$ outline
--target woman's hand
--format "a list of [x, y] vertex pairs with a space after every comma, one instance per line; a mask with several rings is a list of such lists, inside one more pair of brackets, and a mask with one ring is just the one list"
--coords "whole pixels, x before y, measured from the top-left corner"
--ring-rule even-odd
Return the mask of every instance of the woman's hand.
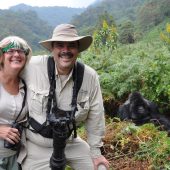
[[0, 138], [5, 140], [12, 144], [18, 143], [20, 140], [20, 135], [18, 129], [10, 127], [6, 125], [0, 125]]

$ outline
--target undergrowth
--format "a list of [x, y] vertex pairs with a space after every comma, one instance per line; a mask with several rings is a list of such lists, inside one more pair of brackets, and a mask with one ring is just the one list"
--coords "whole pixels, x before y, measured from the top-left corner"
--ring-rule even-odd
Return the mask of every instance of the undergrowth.
[[[119, 162], [119, 159], [123, 159], [130, 158], [130, 161], [133, 162], [133, 168], [135, 165], [135, 161], [137, 166], [139, 166], [139, 161], [142, 162], [140, 163], [145, 162], [145, 167], [144, 165], [143, 169], [148, 170], [158, 170], [163, 169], [170, 170], [170, 139], [166, 131], [161, 131], [151, 123], [145, 124], [141, 126], [137, 126], [132, 123], [133, 122], [120, 121], [116, 118], [117, 119], [109, 119], [107, 123], [106, 132], [106, 136], [104, 139], [104, 145], [105, 155], [112, 163], [113, 169], [116, 169], [116, 162]], [[126, 166], [130, 168], [131, 164], [132, 163], [127, 164], [127, 161], [125, 161]], [[120, 167], [120, 162], [119, 164], [119, 169]]]

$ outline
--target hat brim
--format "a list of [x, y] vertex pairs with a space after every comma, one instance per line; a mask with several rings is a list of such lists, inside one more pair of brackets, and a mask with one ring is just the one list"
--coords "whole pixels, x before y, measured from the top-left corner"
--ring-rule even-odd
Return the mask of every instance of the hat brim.
[[63, 41], [64, 42], [79, 41], [79, 49], [78, 47], [79, 52], [81, 52], [85, 50], [91, 45], [92, 41], [92, 37], [91, 36], [87, 36], [71, 37], [67, 37], [61, 36], [63, 37], [58, 37], [50, 39], [43, 41], [38, 42], [45, 48], [50, 51], [52, 51], [52, 42], [60, 41], [61, 42]]

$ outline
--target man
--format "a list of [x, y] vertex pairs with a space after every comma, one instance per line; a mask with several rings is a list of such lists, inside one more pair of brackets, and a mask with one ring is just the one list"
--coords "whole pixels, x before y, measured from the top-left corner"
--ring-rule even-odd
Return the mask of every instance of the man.
[[[65, 153], [67, 164], [72, 168], [76, 170], [97, 170], [101, 165], [105, 165], [106, 169], [109, 167], [109, 162], [101, 155], [100, 148], [102, 145], [102, 137], [104, 136], [105, 124], [103, 102], [97, 73], [93, 69], [86, 65], [85, 66], [83, 80], [82, 84], [77, 97], [77, 110], [75, 114], [76, 124], [83, 122], [85, 123], [85, 128], [87, 132], [87, 140], [88, 144], [79, 137], [74, 138], [72, 134], [67, 140], [67, 143], [65, 149]], [[57, 107], [62, 110], [71, 110], [72, 97], [74, 81], [73, 78], [73, 70], [79, 53], [87, 49], [92, 43], [92, 36], [78, 36], [77, 32], [74, 26], [69, 24], [61, 24], [55, 28], [51, 39], [39, 43], [51, 52], [55, 62], [55, 78], [56, 87], [55, 91]], [[34, 56], [27, 67], [24, 75], [28, 88], [28, 96], [29, 116], [42, 125], [47, 119], [47, 115], [46, 115], [48, 98], [50, 86], [48, 75], [47, 62], [49, 56]], [[46, 170], [50, 169], [49, 161], [53, 151], [53, 138], [44, 137], [34, 129], [32, 123], [30, 123], [30, 127], [27, 131], [27, 155], [22, 164], [23, 170]], [[20, 154], [21, 158], [22, 154]]]

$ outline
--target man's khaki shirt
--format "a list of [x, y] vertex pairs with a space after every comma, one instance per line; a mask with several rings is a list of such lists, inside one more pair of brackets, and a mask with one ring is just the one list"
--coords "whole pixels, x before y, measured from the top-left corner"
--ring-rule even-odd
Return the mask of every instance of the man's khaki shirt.
[[[85, 64], [85, 68], [84, 75], [82, 85], [78, 94], [77, 103], [78, 110], [75, 115], [77, 125], [81, 122], [85, 122], [85, 128], [87, 132], [87, 141], [90, 146], [91, 153], [92, 157], [96, 157], [101, 154], [100, 149], [102, 145], [102, 137], [104, 136], [105, 126], [104, 112], [102, 96], [97, 73], [93, 69], [86, 65]], [[49, 87], [50, 87], [47, 70], [47, 62], [48, 56], [33, 56], [30, 61], [26, 68], [23, 76], [26, 81], [28, 89], [28, 99], [29, 115], [42, 124], [46, 119], [46, 107], [49, 91]], [[59, 109], [66, 110], [71, 110], [71, 106], [72, 96], [73, 90], [72, 92], [73, 85], [72, 72], [67, 76], [59, 76], [56, 68], [56, 91], [57, 105]], [[45, 138], [38, 134], [33, 133], [30, 130], [27, 134], [28, 139], [35, 143], [44, 147], [52, 147], [52, 139]]]

